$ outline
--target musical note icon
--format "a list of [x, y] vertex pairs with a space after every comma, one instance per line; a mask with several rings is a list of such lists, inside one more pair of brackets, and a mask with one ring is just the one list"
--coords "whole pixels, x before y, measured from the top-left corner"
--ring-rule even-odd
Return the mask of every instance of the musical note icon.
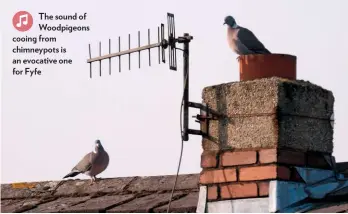
[[19, 17], [19, 21], [16, 25], [17, 27], [21, 27], [22, 25], [22, 18], [26, 20], [23, 21], [24, 26], [25, 25], [29, 24], [28, 23], [28, 14], [23, 14], [25, 15], [20, 15]]
[[32, 27], [33, 23], [33, 18], [31, 14], [29, 12], [25, 11], [17, 11], [19, 12], [15, 13], [12, 19], [12, 23], [14, 28], [19, 31], [23, 32], [28, 30]]

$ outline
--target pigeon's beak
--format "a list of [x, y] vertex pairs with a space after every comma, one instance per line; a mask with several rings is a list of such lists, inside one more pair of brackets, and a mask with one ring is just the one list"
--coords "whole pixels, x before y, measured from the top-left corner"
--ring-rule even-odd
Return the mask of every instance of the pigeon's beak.
[[222, 24], [225, 25], [227, 23], [225, 22]]

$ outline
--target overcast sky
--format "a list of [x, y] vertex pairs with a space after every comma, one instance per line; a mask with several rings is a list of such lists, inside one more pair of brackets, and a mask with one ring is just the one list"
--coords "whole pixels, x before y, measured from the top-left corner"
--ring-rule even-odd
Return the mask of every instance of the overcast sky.
[[[109, 168], [100, 177], [112, 177], [175, 174], [180, 150], [179, 110], [182, 93], [182, 54], [178, 51], [178, 71], [170, 71], [168, 64], [157, 64], [157, 50], [152, 51], [152, 67], [148, 67], [147, 52], [142, 52], [142, 69], [138, 69], [136, 53], [132, 58], [132, 70], [128, 71], [127, 57], [123, 57], [121, 74], [118, 70], [117, 60], [113, 58], [112, 75], [108, 75], [108, 61], [103, 62], [103, 77], [97, 76], [98, 62], [93, 66], [95, 78], [89, 79], [89, 66], [86, 62], [88, 55], [88, 44], [92, 43], [92, 56], [98, 56], [98, 43], [102, 40], [102, 54], [108, 53], [108, 39], [111, 38], [113, 52], [117, 50], [117, 38], [121, 36], [123, 49], [127, 46], [128, 33], [132, 33], [132, 48], [137, 46], [137, 31], [141, 30], [143, 36], [147, 34], [147, 28], [151, 28], [153, 36], [151, 42], [157, 42], [157, 26], [166, 22], [166, 12], [175, 13], [176, 34], [190, 33], [194, 38], [190, 46], [190, 101], [201, 102], [201, 91], [206, 86], [239, 80], [237, 57], [228, 47], [226, 40], [226, 26], [222, 26], [225, 15], [233, 15], [238, 24], [251, 29], [271, 52], [297, 55], [297, 78], [310, 81], [332, 91], [335, 97], [335, 112], [334, 151], [337, 161], [347, 161], [347, 125], [348, 115], [344, 109], [348, 109], [347, 93], [348, 63], [347, 57], [348, 43], [348, 30], [345, 22], [348, 18], [348, 1], [290, 0], [285, 1], [275, 0], [260, 1], [238, 0], [212, 1], [167, 1], [163, 0], [131, 1], [73, 1], [13, 0], [0, 3], [2, 53], [2, 104], [1, 175], [2, 183], [26, 181], [59, 180], [79, 161], [81, 157], [92, 150], [94, 139], [100, 139], [111, 158]], [[15, 45], [30, 47], [65, 47], [68, 53], [48, 56], [57, 59], [63, 57], [73, 59], [73, 65], [39, 65], [44, 75], [33, 77], [12, 75], [12, 59], [16, 56], [11, 52]], [[200, 173], [201, 136], [190, 136], [190, 140], [185, 145], [181, 173]], [[89, 25], [91, 30], [87, 32], [62, 33], [56, 32], [43, 32], [39, 30], [38, 23], [81, 25]], [[28, 31], [23, 33], [16, 30], [12, 25], [12, 17], [18, 10], [25, 10], [33, 14], [34, 26]], [[12, 37], [38, 35], [57, 37], [57, 43], [23, 44], [15, 44], [11, 41]], [[87, 13], [87, 21], [40, 21], [39, 12], [45, 12], [52, 15], [79, 14]], [[191, 118], [190, 128], [200, 127]], [[142, 45], [147, 43], [147, 37], [142, 37]], [[20, 58], [36, 57], [34, 55], [27, 55]], [[78, 178], [87, 178], [83, 174]], [[198, 111], [191, 111], [192, 116]]]

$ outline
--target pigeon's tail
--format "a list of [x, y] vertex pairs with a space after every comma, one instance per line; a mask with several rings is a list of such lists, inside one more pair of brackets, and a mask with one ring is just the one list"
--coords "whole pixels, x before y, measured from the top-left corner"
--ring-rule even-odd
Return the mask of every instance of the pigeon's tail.
[[265, 49], [254, 51], [258, 54], [271, 54], [271, 53], [268, 49], [264, 48]]
[[271, 54], [271, 52], [267, 49], [265, 47], [264, 53], [267, 54]]
[[76, 171], [71, 171], [70, 173], [63, 177], [63, 179], [69, 177], [74, 177], [82, 172]]

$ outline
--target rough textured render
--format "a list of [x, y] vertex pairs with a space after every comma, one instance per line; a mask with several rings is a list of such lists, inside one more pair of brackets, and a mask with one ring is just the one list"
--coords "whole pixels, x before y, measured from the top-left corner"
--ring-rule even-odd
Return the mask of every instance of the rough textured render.
[[293, 81], [274, 77], [242, 82], [234, 82], [207, 87], [203, 91], [203, 102], [210, 107], [226, 117], [215, 121], [211, 120], [209, 125], [208, 138], [203, 140], [203, 149], [208, 150], [231, 149], [266, 148], [291, 148], [303, 151], [310, 151], [327, 152], [332, 153], [333, 149], [333, 130], [329, 120], [333, 112], [334, 106], [334, 98], [332, 92], [306, 81], [297, 80]]

